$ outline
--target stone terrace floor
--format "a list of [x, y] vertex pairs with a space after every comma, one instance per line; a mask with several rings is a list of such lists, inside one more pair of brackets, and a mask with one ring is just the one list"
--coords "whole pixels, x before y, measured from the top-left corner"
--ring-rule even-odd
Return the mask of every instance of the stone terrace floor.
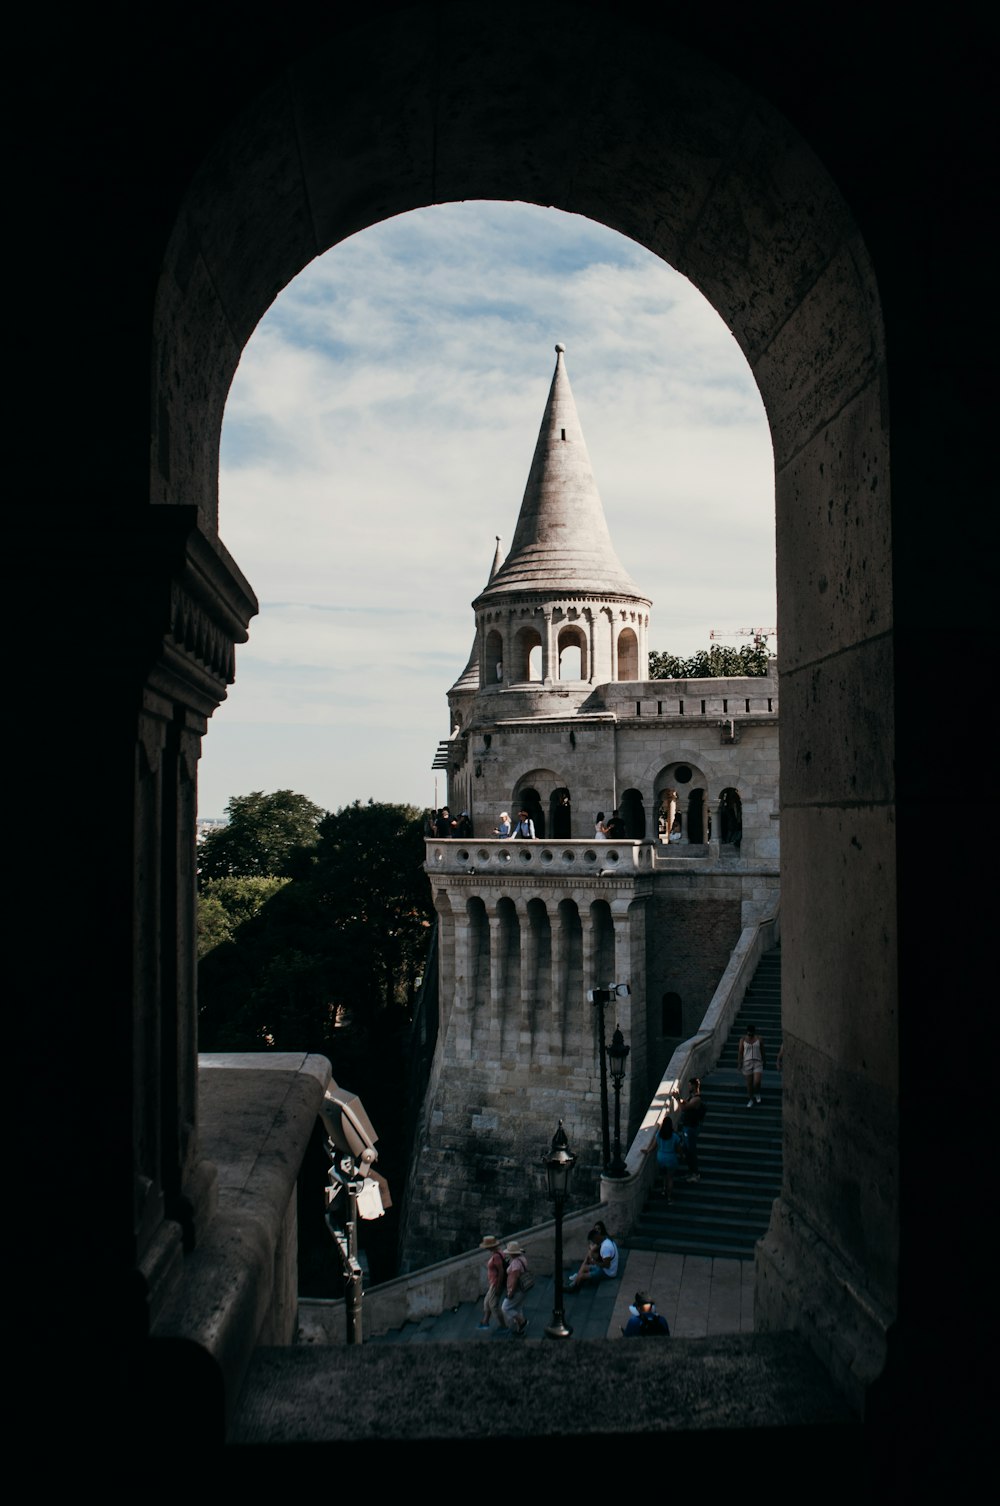
[[[753, 1261], [621, 1249], [620, 1277], [565, 1297], [564, 1309], [575, 1338], [619, 1338], [636, 1290], [644, 1289], [654, 1297], [658, 1310], [667, 1318], [673, 1338], [692, 1338], [753, 1332]], [[482, 1300], [464, 1303], [444, 1314], [413, 1323], [365, 1342], [371, 1344], [452, 1342], [465, 1339], [482, 1343], [527, 1343], [544, 1338], [544, 1328], [552, 1319], [554, 1279], [535, 1270], [536, 1284], [523, 1303], [530, 1327], [520, 1342], [494, 1324], [486, 1331], [478, 1329]]]

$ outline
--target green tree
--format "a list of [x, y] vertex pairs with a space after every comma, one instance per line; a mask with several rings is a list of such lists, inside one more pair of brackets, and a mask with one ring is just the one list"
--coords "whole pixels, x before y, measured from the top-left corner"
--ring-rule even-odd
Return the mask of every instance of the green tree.
[[[405, 1021], [424, 962], [432, 920], [429, 886], [422, 868], [425, 854], [421, 814], [412, 808], [369, 801], [348, 806], [321, 819], [308, 864], [264, 899], [263, 880], [218, 879], [203, 884], [204, 897], [221, 901], [232, 923], [231, 939], [215, 946], [200, 963], [201, 1043], [206, 1050], [301, 1049], [335, 1055], [347, 1033], [358, 1039]], [[243, 919], [236, 918], [237, 904], [244, 904]], [[350, 1020], [352, 1033], [338, 1028]]]
[[757, 634], [751, 644], [744, 644], [739, 648], [713, 643], [709, 648], [684, 659], [666, 652], [651, 652], [649, 656], [649, 679], [697, 679], [733, 676], [763, 676], [767, 675], [769, 658], [766, 636]]
[[216, 946], [232, 939], [241, 925], [259, 913], [267, 901], [281, 888], [289, 882], [288, 878], [277, 876], [234, 876], [230, 877], [202, 880], [198, 896], [198, 954], [200, 959]]
[[309, 854], [317, 843], [317, 826], [325, 813], [304, 796], [289, 790], [279, 790], [269, 794], [259, 791], [231, 798], [226, 807], [228, 822], [224, 828], [211, 833], [198, 850], [200, 882], [237, 876], [246, 877], [291, 876], [308, 866]]

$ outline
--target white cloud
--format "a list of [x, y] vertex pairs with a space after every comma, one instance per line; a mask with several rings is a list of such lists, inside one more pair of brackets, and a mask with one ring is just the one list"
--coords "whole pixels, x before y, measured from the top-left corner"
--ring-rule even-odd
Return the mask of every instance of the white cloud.
[[201, 767], [201, 809], [218, 815], [229, 795], [250, 787], [295, 787], [327, 807], [368, 795], [427, 804], [434, 795], [429, 766], [437, 740], [447, 732], [446, 690], [465, 665], [472, 638], [471, 600], [486, 581], [496, 533], [511, 538], [560, 339], [617, 552], [654, 603], [652, 643], [682, 653], [705, 645], [710, 629], [774, 625], [773, 477], [769, 435], [761, 402], [735, 340], [687, 280], [634, 244], [584, 219], [522, 204], [443, 205], [391, 220], [345, 242], [309, 266], [276, 301], [245, 350], [226, 409], [220, 479], [221, 535], [259, 594], [263, 609], [237, 659], [237, 682], [213, 723]]

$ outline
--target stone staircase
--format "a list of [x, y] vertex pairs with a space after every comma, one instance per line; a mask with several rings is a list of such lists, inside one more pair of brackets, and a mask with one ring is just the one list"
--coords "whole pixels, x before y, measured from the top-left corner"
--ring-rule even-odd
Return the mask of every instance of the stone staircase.
[[[780, 994], [780, 947], [762, 956], [729, 1035], [717, 1068], [702, 1080], [707, 1112], [698, 1144], [701, 1179], [696, 1185], [687, 1183], [683, 1172], [675, 1178], [672, 1203], [650, 1197], [628, 1240], [630, 1248], [751, 1259], [755, 1243], [767, 1230], [773, 1201], [780, 1191], [782, 1174], [781, 1117], [781, 1077], [774, 1066], [781, 1039]], [[739, 1039], [752, 1021], [765, 1046], [767, 1065], [763, 1075], [762, 1104], [749, 1109], [736, 1064]]]

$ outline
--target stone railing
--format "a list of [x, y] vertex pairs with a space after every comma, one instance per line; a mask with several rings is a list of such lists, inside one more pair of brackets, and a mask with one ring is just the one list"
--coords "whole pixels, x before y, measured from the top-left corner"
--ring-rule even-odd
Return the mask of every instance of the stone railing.
[[639, 841], [605, 841], [562, 839], [557, 841], [486, 838], [460, 839], [427, 839], [427, 868], [429, 873], [487, 873], [500, 874], [531, 873], [592, 876], [606, 876], [618, 873], [650, 873], [653, 866], [653, 844]]
[[677, 1097], [692, 1076], [704, 1077], [717, 1065], [733, 1022], [762, 954], [776, 945], [780, 938], [780, 913], [743, 929], [697, 1033], [675, 1049], [626, 1157], [627, 1177], [617, 1180], [601, 1178], [601, 1194], [610, 1211], [609, 1223], [622, 1230], [630, 1229], [641, 1212], [656, 1174], [655, 1157], [648, 1153], [656, 1127], [663, 1115], [673, 1111]]

